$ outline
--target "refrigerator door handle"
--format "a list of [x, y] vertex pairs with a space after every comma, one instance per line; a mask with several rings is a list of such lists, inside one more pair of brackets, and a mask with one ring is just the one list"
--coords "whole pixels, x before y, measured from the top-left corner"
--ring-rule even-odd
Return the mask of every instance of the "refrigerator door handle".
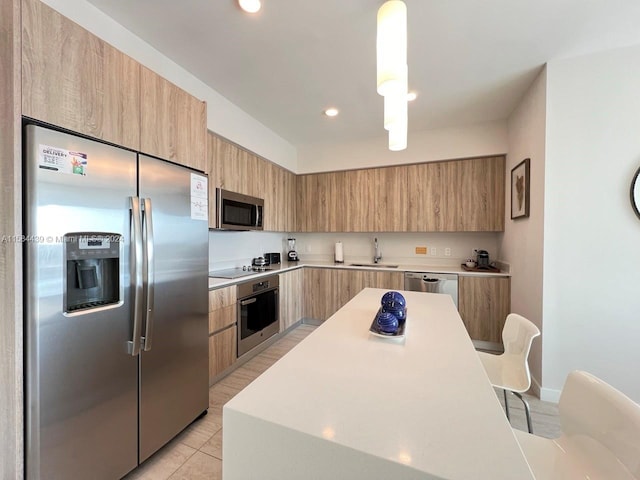
[[145, 248], [144, 272], [145, 298], [145, 330], [143, 340], [143, 347], [144, 351], [149, 351], [152, 347], [154, 296], [154, 282], [155, 278], [154, 261], [154, 241], [153, 226], [152, 203], [150, 198], [143, 199], [143, 233]]
[[132, 244], [130, 252], [131, 277], [133, 281], [133, 325], [132, 340], [127, 342], [128, 349], [128, 353], [134, 356], [139, 355], [141, 344], [143, 285], [143, 253], [140, 202], [138, 197], [129, 197], [130, 201]]

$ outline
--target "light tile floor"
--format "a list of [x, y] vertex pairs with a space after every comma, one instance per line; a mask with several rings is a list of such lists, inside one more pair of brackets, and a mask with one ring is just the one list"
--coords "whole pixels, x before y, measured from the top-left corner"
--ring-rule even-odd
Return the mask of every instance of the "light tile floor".
[[[222, 480], [222, 406], [313, 331], [316, 327], [308, 325], [301, 325], [210, 388], [209, 392], [209, 413], [192, 424], [138, 468], [125, 477], [125, 480]], [[535, 397], [526, 395], [531, 407], [534, 433], [551, 438], [558, 437], [559, 427], [557, 405], [541, 401]], [[512, 426], [526, 431], [526, 423], [523, 406], [519, 399], [511, 395], [509, 399]], [[495, 391], [502, 404], [502, 391]]]

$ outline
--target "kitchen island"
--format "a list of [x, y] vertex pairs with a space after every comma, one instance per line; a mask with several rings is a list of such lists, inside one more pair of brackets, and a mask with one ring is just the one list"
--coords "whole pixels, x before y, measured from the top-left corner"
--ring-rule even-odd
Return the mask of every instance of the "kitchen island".
[[225, 405], [223, 411], [224, 480], [254, 479], [350, 479], [534, 479], [450, 297], [439, 294], [403, 292], [407, 300], [408, 314], [405, 340], [380, 338], [370, 334], [369, 329], [385, 290], [366, 288], [295, 348]]

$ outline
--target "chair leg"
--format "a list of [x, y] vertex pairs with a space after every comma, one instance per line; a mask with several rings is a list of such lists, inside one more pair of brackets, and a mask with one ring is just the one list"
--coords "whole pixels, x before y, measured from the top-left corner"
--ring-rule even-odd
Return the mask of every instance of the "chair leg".
[[505, 409], [505, 413], [508, 420], [510, 423], [510, 418], [508, 402], [507, 390], [503, 389], [504, 399]]
[[521, 394], [517, 392], [513, 392], [523, 403], [525, 408], [525, 412], [526, 416], [528, 429], [529, 433], [533, 434], [532, 424], [531, 419], [530, 410], [528, 402], [525, 400]]

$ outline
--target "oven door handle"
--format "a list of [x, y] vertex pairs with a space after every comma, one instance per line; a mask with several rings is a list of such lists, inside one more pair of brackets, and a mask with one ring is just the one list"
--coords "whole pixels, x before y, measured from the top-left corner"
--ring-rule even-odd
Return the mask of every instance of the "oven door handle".
[[241, 306], [245, 306], [256, 302], [257, 300], [258, 299], [254, 297], [246, 300], [242, 300], [240, 303]]

